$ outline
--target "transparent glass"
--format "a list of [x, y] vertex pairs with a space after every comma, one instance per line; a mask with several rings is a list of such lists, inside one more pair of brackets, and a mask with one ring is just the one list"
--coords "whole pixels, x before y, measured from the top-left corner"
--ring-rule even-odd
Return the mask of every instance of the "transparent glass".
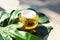
[[32, 18], [28, 18], [20, 17], [19, 19], [22, 24], [24, 24], [25, 29], [27, 30], [31, 30], [37, 27], [38, 23], [38, 18], [40, 17], [36, 14], [37, 15]]

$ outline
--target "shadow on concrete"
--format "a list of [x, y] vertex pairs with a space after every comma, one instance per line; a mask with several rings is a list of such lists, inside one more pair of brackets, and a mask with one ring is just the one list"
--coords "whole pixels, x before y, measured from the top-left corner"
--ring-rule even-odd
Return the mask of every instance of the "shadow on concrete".
[[51, 9], [51, 10], [56, 12], [60, 14], [60, 3], [56, 4], [58, 5], [48, 5], [45, 7], [50, 9]]
[[47, 0], [37, 0], [40, 1], [45, 2]]
[[[32, 6], [30, 7], [33, 8], [39, 11], [40, 7], [42, 9], [43, 8], [47, 8], [52, 10], [53, 11], [58, 13], [59, 15], [60, 13], [60, 3], [57, 2], [57, 5], [53, 5], [50, 3], [51, 4], [42, 5], [44, 6], [38, 5], [38, 2], [36, 6], [35, 4], [33, 6], [33, 3], [30, 3], [33, 1], [29, 2], [28, 1], [24, 1], [20, 0], [22, 1], [18, 0], [20, 1], [20, 4], [24, 4]], [[47, 0], [37, 0], [41, 2], [42, 1], [44, 2], [42, 3], [49, 2]], [[34, 4], [35, 2], [36, 2], [35, 0]]]
[[0, 6], [0, 11], [5, 11], [5, 9], [4, 9], [1, 7]]

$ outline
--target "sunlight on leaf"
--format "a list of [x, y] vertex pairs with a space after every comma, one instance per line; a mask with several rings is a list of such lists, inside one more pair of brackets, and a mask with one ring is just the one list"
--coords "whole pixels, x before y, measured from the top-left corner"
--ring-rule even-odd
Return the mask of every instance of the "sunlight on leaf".
[[20, 10], [15, 10], [11, 15], [10, 20], [9, 18], [9, 23], [13, 20], [17, 18], [18, 18], [18, 14], [20, 14]]
[[22, 31], [19, 31], [20, 34], [25, 37], [26, 36], [26, 32]]
[[18, 32], [20, 31], [16, 29], [20, 27], [20, 24], [10, 24], [12, 25], [8, 25], [5, 29], [7, 33], [13, 37], [17, 36], [18, 37], [24, 39], [26, 38], [21, 34], [20, 33], [22, 32]]
[[3, 11], [4, 12], [0, 13], [0, 23], [6, 19], [9, 18], [10, 15], [8, 15], [10, 14]]
[[48, 18], [45, 16], [41, 17], [40, 17], [38, 21], [40, 23], [44, 23], [48, 21]]
[[4, 32], [1, 32], [0, 30], [0, 40], [12, 40], [12, 38]]
[[50, 32], [53, 28], [54, 27], [48, 26], [46, 27], [48, 32]]
[[0, 40], [4, 40], [1, 34], [0, 35]]
[[[15, 29], [14, 28], [18, 26], [16, 23], [15, 25], [11, 25], [5, 28], [6, 29], [7, 28], [9, 30], [6, 30], [9, 35], [15, 38], [19, 37], [18, 38], [18, 39], [29, 40], [34, 40], [38, 38], [39, 40], [43, 40], [42, 39], [29, 33], [24, 31], [22, 31]], [[17, 40], [17, 39], [16, 38], [16, 40]]]
[[43, 39], [39, 37], [31, 34], [27, 32], [26, 33], [26, 40], [41, 40]]
[[37, 15], [39, 15], [39, 17], [38, 22], [41, 23], [45, 23], [49, 21], [48, 17], [45, 15], [41, 13]]

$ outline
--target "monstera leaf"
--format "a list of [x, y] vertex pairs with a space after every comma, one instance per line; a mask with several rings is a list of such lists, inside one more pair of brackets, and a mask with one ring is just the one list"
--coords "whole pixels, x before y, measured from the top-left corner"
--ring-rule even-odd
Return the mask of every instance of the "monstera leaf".
[[49, 21], [48, 17], [45, 15], [41, 13], [37, 15], [39, 15], [39, 17], [38, 22], [41, 23], [45, 23]]
[[12, 40], [12, 38], [4, 32], [0, 30], [0, 40]]
[[[43, 38], [37, 36], [30, 33], [26, 31], [22, 31], [19, 29], [18, 31], [18, 28], [22, 27], [21, 26], [21, 24], [18, 24], [18, 15], [20, 14], [21, 10], [13, 10], [11, 13], [3, 12], [0, 14], [0, 40], [43, 40]], [[41, 18], [40, 17], [38, 22], [41, 23], [46, 23], [44, 22], [49, 21], [44, 17], [46, 16], [42, 16], [39, 14]], [[52, 27], [50, 27], [46, 29], [48, 30], [46, 31], [50, 32], [52, 30], [50, 28]], [[42, 22], [42, 20], [43, 20], [43, 21]]]
[[[5, 38], [7, 40], [8, 38], [9, 40], [13, 40], [13, 38], [15, 38], [15, 40], [36, 40], [37, 38], [38, 40], [42, 40], [42, 38], [39, 38], [39, 37], [35, 36], [25, 31], [21, 31], [16, 28], [20, 27], [20, 24], [12, 24], [5, 27], [0, 28], [1, 31], [3, 31], [1, 32], [2, 35], [0, 36], [1, 40], [4, 40], [4, 36]], [[4, 34], [2, 32], [4, 32]], [[5, 35], [4, 35], [5, 34]], [[5, 36], [6, 36], [6, 37]]]
[[1, 11], [3, 12], [0, 12], [0, 23], [6, 19], [10, 16], [8, 12], [7, 14], [5, 11]]
[[12, 23], [17, 20], [18, 16], [19, 13], [20, 15], [20, 10], [13, 10], [10, 15], [9, 24], [11, 22]]

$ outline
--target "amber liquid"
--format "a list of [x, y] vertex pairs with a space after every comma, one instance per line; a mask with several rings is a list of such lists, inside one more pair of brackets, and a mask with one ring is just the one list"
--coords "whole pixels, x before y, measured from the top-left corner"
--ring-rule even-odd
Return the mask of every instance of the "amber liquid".
[[19, 19], [21, 23], [23, 23], [26, 30], [31, 30], [37, 27], [38, 23], [38, 20], [39, 16], [37, 14], [36, 16], [32, 18], [28, 18], [20, 17], [20, 19]]

